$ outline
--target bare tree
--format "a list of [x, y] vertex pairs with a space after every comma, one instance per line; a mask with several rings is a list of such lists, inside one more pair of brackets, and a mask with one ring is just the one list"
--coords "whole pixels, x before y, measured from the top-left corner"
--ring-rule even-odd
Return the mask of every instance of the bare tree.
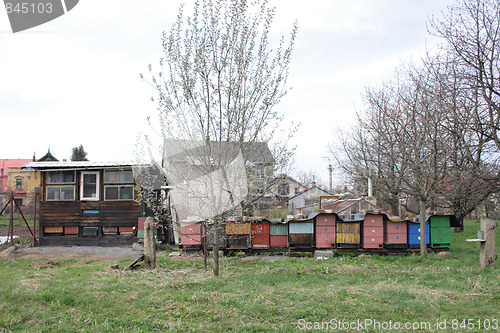
[[[166, 160], [171, 162], [165, 166], [169, 183], [175, 185], [172, 194], [182, 192], [192, 208], [198, 205], [198, 211], [191, 209], [189, 213], [214, 220], [216, 234], [219, 229], [223, 215], [245, 198], [249, 190], [245, 174], [249, 155], [256, 154], [255, 147], [269, 139], [266, 134], [272, 133], [281, 120], [281, 116], [274, 111], [274, 107], [286, 93], [286, 83], [293, 45], [297, 29], [296, 24], [292, 29], [288, 44], [283, 37], [273, 51], [270, 47], [270, 29], [275, 13], [275, 8], [268, 8], [266, 1], [224, 0], [202, 0], [195, 3], [192, 16], [185, 18], [182, 6], [176, 21], [168, 33], [164, 32], [162, 40], [164, 55], [160, 60], [160, 70], [156, 73], [150, 64], [150, 82], [159, 94], [154, 100], [158, 106]], [[218, 253], [218, 235], [214, 235], [214, 275], [219, 276]], [[261, 164], [254, 167], [267, 167]]]
[[464, 78], [468, 88], [472, 91], [477, 91], [479, 96], [485, 101], [485, 107], [477, 108], [475, 116], [476, 130], [482, 131], [485, 136], [493, 141], [497, 148], [500, 149], [500, 138], [498, 133], [500, 129], [500, 2], [496, 0], [460, 0], [454, 5], [449, 7], [448, 11], [443, 14], [443, 18], [432, 18], [429, 23], [429, 29], [431, 33], [444, 39], [446, 48], [454, 58], [459, 71]]

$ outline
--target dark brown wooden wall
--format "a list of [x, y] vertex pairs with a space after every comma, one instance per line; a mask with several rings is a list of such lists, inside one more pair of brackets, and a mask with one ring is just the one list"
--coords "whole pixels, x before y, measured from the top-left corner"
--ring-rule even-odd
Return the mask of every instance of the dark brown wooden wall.
[[[42, 200], [41, 200], [39, 221], [40, 225], [40, 245], [102, 245], [106, 246], [122, 244], [129, 244], [138, 240], [135, 235], [117, 236], [102, 235], [102, 227], [137, 227], [138, 223], [138, 218], [143, 216], [142, 205], [132, 200], [123, 201], [119, 200], [115, 201], [80, 201], [80, 172], [76, 171], [75, 197], [76, 201], [45, 201], [46, 195], [46, 174], [42, 171]], [[62, 235], [49, 235], [44, 233], [44, 227], [58, 227], [56, 226], [68, 227], [72, 226], [85, 227], [94, 226], [99, 228], [99, 232], [97, 237], [82, 237], [82, 234], [76, 237], [70, 237]], [[101, 186], [100, 191], [100, 198], [104, 198], [103, 172], [100, 171]]]

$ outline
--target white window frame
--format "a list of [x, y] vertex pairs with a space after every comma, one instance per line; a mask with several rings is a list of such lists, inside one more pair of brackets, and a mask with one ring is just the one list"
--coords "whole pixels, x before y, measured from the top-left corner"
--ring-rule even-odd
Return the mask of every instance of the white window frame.
[[[80, 183], [80, 200], [83, 201], [99, 201], [100, 195], [100, 172], [98, 171], [83, 171], [81, 172]], [[96, 175], [96, 196], [94, 197], [84, 197], [84, 176], [91, 174]]]

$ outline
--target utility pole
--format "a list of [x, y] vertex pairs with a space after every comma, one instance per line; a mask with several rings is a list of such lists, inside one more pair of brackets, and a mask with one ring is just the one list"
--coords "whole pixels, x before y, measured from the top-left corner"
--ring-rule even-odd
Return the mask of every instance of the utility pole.
[[328, 166], [329, 176], [329, 190], [332, 195], [333, 192], [333, 183], [332, 179], [333, 167], [330, 162]]

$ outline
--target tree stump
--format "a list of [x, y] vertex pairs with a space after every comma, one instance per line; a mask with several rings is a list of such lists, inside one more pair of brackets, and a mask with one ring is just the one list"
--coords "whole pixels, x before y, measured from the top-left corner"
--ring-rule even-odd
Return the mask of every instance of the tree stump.
[[147, 217], [144, 226], [144, 257], [145, 267], [153, 270], [156, 266], [156, 257], [155, 248], [156, 246], [154, 236], [154, 225], [153, 218]]

